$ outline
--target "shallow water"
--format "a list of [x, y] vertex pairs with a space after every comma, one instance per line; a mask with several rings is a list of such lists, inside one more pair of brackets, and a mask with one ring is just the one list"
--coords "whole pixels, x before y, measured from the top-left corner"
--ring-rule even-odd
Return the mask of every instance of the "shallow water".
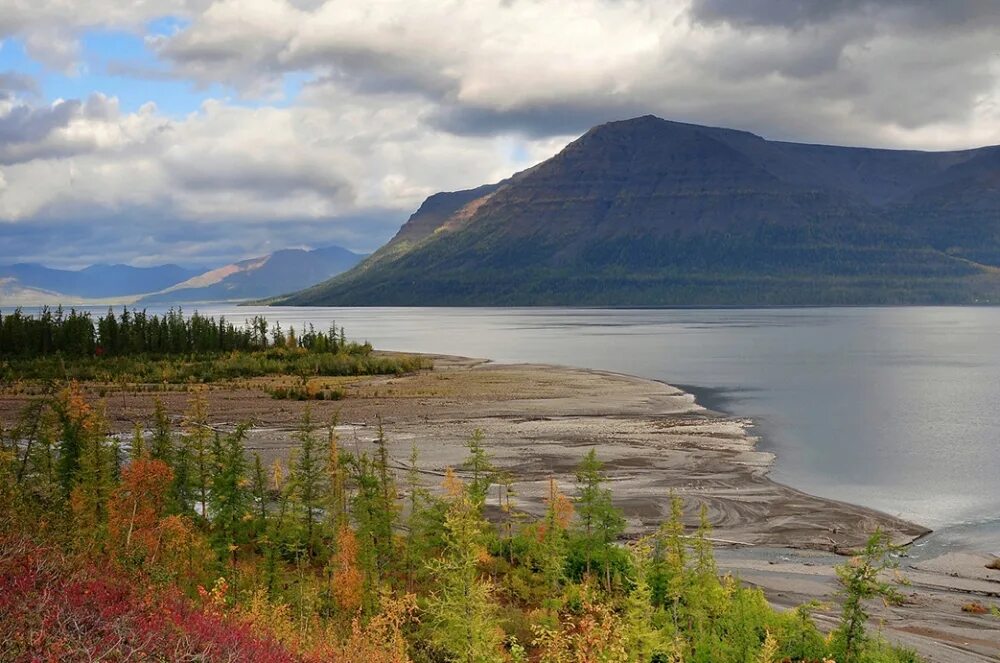
[[706, 406], [755, 419], [764, 447], [777, 453], [773, 478], [812, 493], [877, 508], [940, 530], [921, 547], [935, 551], [952, 546], [1000, 552], [1000, 308], [960, 307], [612, 310], [566, 309], [287, 308], [267, 309], [203, 306], [201, 312], [238, 320], [258, 313], [285, 326], [310, 322], [325, 330], [333, 320], [346, 326], [350, 337], [370, 340], [379, 348], [487, 357], [503, 362], [548, 362], [637, 374], [690, 388]]

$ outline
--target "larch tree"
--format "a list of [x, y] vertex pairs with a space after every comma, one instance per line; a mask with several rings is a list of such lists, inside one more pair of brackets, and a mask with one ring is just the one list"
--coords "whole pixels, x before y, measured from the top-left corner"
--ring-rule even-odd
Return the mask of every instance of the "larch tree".
[[213, 449], [213, 462], [215, 469], [208, 496], [210, 517], [215, 534], [216, 545], [235, 562], [236, 552], [243, 539], [245, 516], [250, 514], [251, 497], [247, 472], [247, 464], [243, 447], [247, 426], [242, 424], [223, 439], [217, 436]]
[[173, 453], [173, 433], [171, 421], [161, 398], [156, 398], [154, 402], [154, 423], [152, 435], [149, 446], [150, 457], [171, 464]]
[[289, 479], [293, 504], [301, 513], [305, 542], [305, 550], [309, 559], [313, 559], [317, 551], [317, 522], [328, 497], [327, 473], [323, 455], [314, 433], [310, 409], [306, 407], [301, 424], [295, 435], [299, 447], [290, 468]]
[[442, 555], [429, 565], [436, 589], [428, 600], [426, 616], [431, 641], [453, 661], [465, 663], [492, 663], [500, 658], [503, 633], [498, 625], [492, 584], [480, 574], [480, 563], [488, 557], [485, 545], [486, 532], [489, 525], [483, 520], [478, 507], [461, 482], [449, 468], [444, 484], [447, 495], [448, 509], [445, 520], [445, 545]]
[[198, 504], [201, 517], [207, 520], [208, 496], [213, 470], [213, 464], [211, 448], [213, 433], [208, 424], [207, 401], [203, 393], [199, 392], [190, 400], [185, 417], [185, 434], [187, 439], [185, 445], [187, 447], [191, 466], [190, 474], [192, 497]]
[[596, 451], [592, 448], [585, 456], [576, 469], [577, 493], [575, 501], [575, 508], [578, 515], [578, 536], [583, 543], [585, 558], [585, 571], [589, 576], [594, 557], [600, 557], [606, 590], [611, 591], [611, 546], [624, 530], [625, 522], [620, 510], [614, 507], [610, 490], [604, 487], [608, 477], [602, 472], [603, 465], [596, 455]]
[[869, 616], [865, 602], [877, 598], [889, 603], [900, 603], [903, 599], [894, 582], [885, 579], [885, 574], [896, 569], [898, 565], [890, 555], [896, 551], [885, 531], [876, 530], [869, 539], [863, 551], [847, 563], [836, 568], [842, 595], [844, 599], [839, 627], [833, 631], [834, 648], [838, 655], [837, 660], [847, 663], [857, 663], [862, 660], [862, 653], [868, 638], [865, 629]]
[[483, 506], [489, 493], [490, 488], [496, 480], [497, 470], [488, 452], [483, 444], [484, 434], [481, 429], [476, 429], [465, 444], [468, 454], [461, 467], [471, 475], [467, 490], [472, 501], [479, 509]]

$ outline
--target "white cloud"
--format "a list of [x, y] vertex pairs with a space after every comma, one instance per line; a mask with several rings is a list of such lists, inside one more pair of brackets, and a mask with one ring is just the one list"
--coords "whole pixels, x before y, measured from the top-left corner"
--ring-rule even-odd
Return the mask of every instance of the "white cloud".
[[[852, 144], [940, 149], [1000, 143], [1000, 53], [994, 43], [1000, 12], [992, 1], [962, 0], [947, 12], [933, 4], [900, 0], [799, 3], [797, 11], [776, 11], [774, 2], [712, 0], [450, 0], [442, 3], [401, 0], [93, 0], [11, 0], [0, 5], [0, 37], [18, 35], [34, 58], [62, 72], [78, 67], [80, 34], [96, 26], [141, 31], [145, 22], [167, 15], [183, 18], [177, 31], [145, 38], [171, 76], [204, 88], [221, 84], [238, 99], [211, 99], [186, 117], [168, 117], [151, 105], [124, 113], [114, 97], [97, 94], [83, 101], [39, 101], [24, 80], [0, 74], [0, 221], [49, 228], [59, 224], [118, 223], [123, 237], [152, 253], [152, 241], [175, 241], [177, 254], [197, 253], [197, 246], [154, 225], [166, 219], [177, 225], [241, 224], [243, 238], [205, 242], [212, 255], [274, 242], [274, 228], [284, 229], [283, 244], [311, 242], [303, 233], [349, 238], [358, 249], [383, 237], [430, 193], [496, 181], [559, 150], [572, 136], [599, 122], [651, 112], [672, 119], [748, 129], [772, 138]], [[282, 99], [289, 74], [308, 81], [295, 99]]]

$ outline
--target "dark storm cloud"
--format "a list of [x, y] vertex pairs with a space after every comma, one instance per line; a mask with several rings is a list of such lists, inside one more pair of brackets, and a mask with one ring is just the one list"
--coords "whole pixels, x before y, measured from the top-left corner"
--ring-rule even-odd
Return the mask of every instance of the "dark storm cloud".
[[321, 67], [329, 69], [330, 73], [315, 80], [312, 85], [338, 84], [357, 93], [370, 94], [397, 94], [416, 93], [429, 99], [438, 100], [455, 93], [459, 82], [417, 60], [379, 51], [354, 48], [346, 49], [331, 44], [329, 48], [300, 55], [296, 60], [297, 66], [308, 67]]
[[218, 161], [208, 159], [198, 162], [187, 160], [177, 164], [171, 164], [170, 172], [175, 182], [189, 191], [234, 190], [251, 192], [260, 197], [280, 197], [299, 192], [311, 191], [327, 196], [348, 200], [353, 197], [353, 188], [350, 182], [318, 164], [304, 162], [280, 169], [267, 162], [252, 160], [237, 162], [228, 158]]
[[795, 28], [823, 23], [847, 16], [884, 15], [892, 17], [912, 27], [930, 28], [958, 26], [985, 21], [992, 24], [998, 23], [998, 9], [996, 0], [729, 0], [693, 0], [691, 7], [694, 18], [706, 22], [728, 22], [735, 25], [782, 27]]
[[592, 99], [585, 102], [574, 103], [569, 101], [558, 103], [542, 104], [506, 109], [457, 105], [443, 105], [427, 118], [430, 125], [453, 134], [472, 136], [488, 136], [506, 133], [517, 133], [529, 138], [538, 138], [581, 134], [593, 126], [609, 121], [642, 115], [648, 110], [648, 105], [641, 103], [602, 103], [602, 99]]

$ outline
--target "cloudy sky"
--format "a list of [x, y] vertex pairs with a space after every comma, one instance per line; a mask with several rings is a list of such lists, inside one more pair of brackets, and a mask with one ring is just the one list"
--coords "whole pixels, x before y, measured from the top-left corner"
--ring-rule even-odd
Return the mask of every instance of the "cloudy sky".
[[552, 154], [592, 124], [649, 113], [672, 119], [747, 129], [773, 139], [942, 150], [1000, 143], [1000, 5], [994, 0], [439, 0], [3, 0], [0, 14], [0, 262], [38, 261], [57, 266], [80, 266], [94, 262], [216, 264], [285, 247], [337, 244], [368, 252], [384, 242], [428, 194], [498, 180]]

